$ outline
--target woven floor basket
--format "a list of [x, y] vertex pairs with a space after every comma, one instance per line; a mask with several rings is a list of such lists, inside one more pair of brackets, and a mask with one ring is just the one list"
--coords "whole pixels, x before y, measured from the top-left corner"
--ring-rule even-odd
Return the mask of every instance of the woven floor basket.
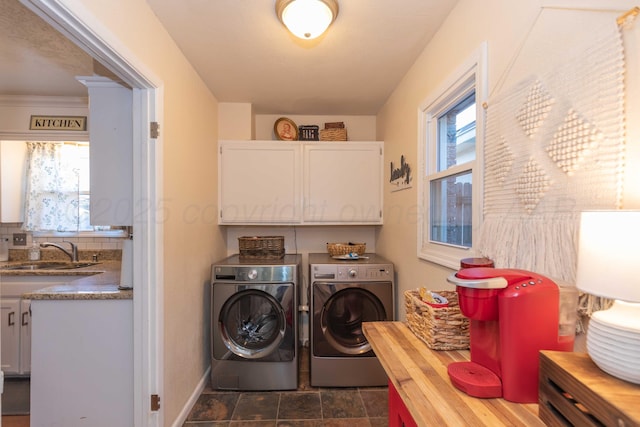
[[239, 244], [239, 249], [240, 257], [244, 259], [279, 259], [283, 258], [285, 254], [284, 241], [284, 236], [254, 236], [250, 237], [247, 236], [238, 238]]
[[463, 350], [469, 348], [469, 320], [462, 315], [459, 306], [457, 293], [453, 291], [435, 291], [439, 294], [448, 299], [448, 306], [439, 308], [430, 306], [421, 300], [419, 290], [415, 290], [409, 290], [404, 292], [407, 322], [409, 329], [419, 338], [426, 343], [428, 347], [434, 350]]

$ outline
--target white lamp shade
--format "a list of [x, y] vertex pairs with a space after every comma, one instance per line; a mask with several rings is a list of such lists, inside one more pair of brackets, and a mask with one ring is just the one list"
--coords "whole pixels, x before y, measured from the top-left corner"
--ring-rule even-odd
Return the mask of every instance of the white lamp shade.
[[640, 302], [640, 211], [617, 210], [619, 211], [589, 211], [581, 214], [576, 282], [578, 289], [597, 296], [631, 302]]
[[324, 0], [291, 0], [281, 11], [277, 11], [281, 20], [291, 33], [300, 38], [305, 39], [314, 39], [321, 35], [329, 26], [333, 21], [337, 12], [337, 4], [334, 0], [331, 5], [335, 4], [335, 13]]

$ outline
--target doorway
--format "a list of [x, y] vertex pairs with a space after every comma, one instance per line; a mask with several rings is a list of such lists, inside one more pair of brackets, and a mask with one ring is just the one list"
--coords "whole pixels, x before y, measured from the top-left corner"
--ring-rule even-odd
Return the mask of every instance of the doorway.
[[158, 301], [162, 294], [161, 268], [162, 250], [161, 242], [158, 238], [161, 234], [161, 221], [157, 220], [155, 210], [148, 207], [157, 205], [158, 196], [155, 182], [159, 182], [161, 159], [160, 145], [150, 138], [149, 131], [150, 123], [159, 121], [162, 102], [161, 84], [138, 71], [141, 67], [129, 58], [125, 60], [120, 53], [98, 36], [91, 26], [92, 18], [86, 11], [73, 16], [59, 0], [19, 0], [23, 4], [90, 55], [98, 62], [120, 78], [133, 89], [133, 190], [134, 200], [145, 200], [146, 204], [134, 203], [134, 228], [138, 242], [133, 251], [133, 263], [140, 268], [134, 270], [133, 280], [136, 290], [133, 301], [134, 311], [133, 331], [134, 337], [134, 425], [159, 426], [163, 424], [162, 412], [150, 410], [149, 400], [152, 395], [161, 395], [162, 337], [162, 318]]

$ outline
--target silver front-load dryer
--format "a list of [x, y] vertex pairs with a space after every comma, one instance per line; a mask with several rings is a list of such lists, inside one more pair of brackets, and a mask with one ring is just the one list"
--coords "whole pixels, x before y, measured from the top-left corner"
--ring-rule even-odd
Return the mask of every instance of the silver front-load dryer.
[[296, 389], [298, 385], [298, 321], [297, 317], [300, 256], [287, 255], [281, 260], [269, 260], [268, 264], [258, 263], [254, 260], [246, 264], [236, 255], [212, 265], [212, 315], [211, 320], [212, 342], [212, 367], [211, 376], [212, 388], [227, 390], [277, 390]]
[[310, 375], [311, 386], [342, 387], [371, 386], [382, 386], [387, 384], [387, 376], [362, 331], [362, 322], [383, 321], [393, 321], [395, 313], [394, 264], [375, 254], [366, 254], [366, 258], [355, 260], [336, 260], [325, 254], [309, 254], [310, 277], [312, 282], [310, 290], [311, 312], [310, 324], [311, 328]]

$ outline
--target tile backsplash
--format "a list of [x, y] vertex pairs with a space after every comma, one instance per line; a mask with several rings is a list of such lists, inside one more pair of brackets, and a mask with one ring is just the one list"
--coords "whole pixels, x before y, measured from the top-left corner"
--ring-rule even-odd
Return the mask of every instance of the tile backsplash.
[[[21, 229], [21, 223], [0, 223], [0, 237], [8, 239], [9, 249], [27, 249], [31, 247], [34, 241], [37, 243], [48, 242], [59, 243], [65, 241], [69, 241], [75, 243], [79, 250], [91, 250], [95, 251], [106, 250], [121, 250], [123, 238], [119, 237], [38, 237], [34, 238], [31, 232], [26, 232]], [[17, 246], [13, 244], [13, 234], [22, 233], [26, 234], [26, 246], [21, 245]]]

